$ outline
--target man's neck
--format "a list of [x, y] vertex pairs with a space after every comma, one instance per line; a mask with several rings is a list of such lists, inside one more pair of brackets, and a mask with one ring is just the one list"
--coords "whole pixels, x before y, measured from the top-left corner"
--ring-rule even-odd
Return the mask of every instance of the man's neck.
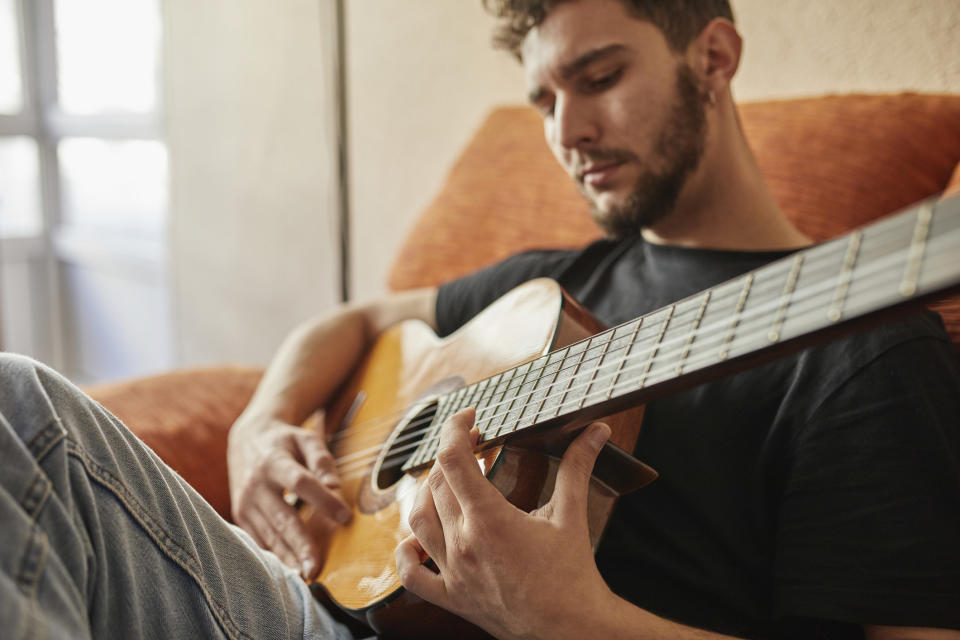
[[768, 250], [791, 249], [809, 245], [813, 241], [795, 228], [775, 201], [740, 130], [732, 102], [724, 100], [711, 124], [705, 152], [697, 172], [690, 177], [670, 215], [642, 232], [644, 239], [650, 243], [701, 248], [744, 250]]

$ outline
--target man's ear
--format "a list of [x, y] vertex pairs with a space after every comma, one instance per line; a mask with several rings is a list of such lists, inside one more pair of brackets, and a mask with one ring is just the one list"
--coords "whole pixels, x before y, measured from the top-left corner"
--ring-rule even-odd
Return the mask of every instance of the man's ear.
[[701, 79], [704, 89], [718, 95], [723, 93], [729, 86], [739, 66], [742, 49], [742, 39], [736, 28], [729, 20], [722, 18], [715, 18], [706, 26], [688, 48], [688, 62]]

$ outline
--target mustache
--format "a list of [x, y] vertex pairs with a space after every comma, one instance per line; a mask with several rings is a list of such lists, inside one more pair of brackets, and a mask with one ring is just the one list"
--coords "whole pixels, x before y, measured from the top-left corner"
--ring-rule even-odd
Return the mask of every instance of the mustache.
[[574, 175], [581, 175], [585, 167], [604, 164], [610, 164], [637, 161], [639, 157], [634, 153], [626, 150], [618, 149], [594, 149], [596, 150], [583, 151], [576, 156], [573, 167]]

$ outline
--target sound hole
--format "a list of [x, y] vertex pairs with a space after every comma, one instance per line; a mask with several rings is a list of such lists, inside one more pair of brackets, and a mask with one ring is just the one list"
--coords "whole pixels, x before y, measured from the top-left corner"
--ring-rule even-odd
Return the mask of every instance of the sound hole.
[[397, 482], [403, 475], [402, 467], [413, 454], [435, 417], [437, 412], [438, 403], [434, 401], [426, 405], [398, 426], [391, 439], [377, 471], [375, 486], [380, 490], [385, 490]]

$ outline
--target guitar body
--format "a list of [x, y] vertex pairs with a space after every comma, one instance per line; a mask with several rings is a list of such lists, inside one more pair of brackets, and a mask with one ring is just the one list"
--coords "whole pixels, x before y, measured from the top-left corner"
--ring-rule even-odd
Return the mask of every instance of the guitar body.
[[[602, 327], [552, 281], [540, 279], [514, 289], [450, 337], [439, 339], [427, 325], [414, 321], [398, 324], [380, 336], [327, 413], [327, 424], [339, 429], [331, 441], [331, 451], [340, 463], [343, 496], [353, 509], [352, 522], [336, 531], [325, 541], [326, 559], [317, 582], [322, 591], [340, 607], [369, 626], [383, 638], [486, 637], [478, 628], [405, 592], [395, 571], [394, 547], [411, 533], [406, 521], [419, 486], [429, 468], [403, 475], [396, 469], [383, 471], [391, 457], [383, 446], [417, 422], [417, 407], [433, 396], [479, 381], [598, 332]], [[478, 452], [477, 459], [487, 477], [517, 506], [530, 511], [550, 498], [559, 455], [574, 431], [586, 424], [582, 421], [537, 437], [503, 443]], [[643, 414], [639, 406], [606, 419], [613, 429], [612, 444], [604, 452], [596, 470], [608, 467], [608, 475], [592, 480], [589, 510], [591, 533], [595, 546], [620, 492], [650, 482], [656, 473], [619, 450], [632, 451]]]

